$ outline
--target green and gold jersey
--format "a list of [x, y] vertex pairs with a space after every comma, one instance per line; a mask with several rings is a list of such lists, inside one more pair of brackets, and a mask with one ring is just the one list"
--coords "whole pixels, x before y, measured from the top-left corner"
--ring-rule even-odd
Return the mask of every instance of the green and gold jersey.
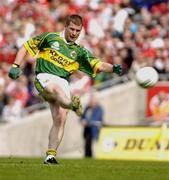
[[36, 67], [35, 71], [37, 72], [35, 73], [48, 73], [60, 76], [61, 77], [68, 78], [71, 74], [77, 70], [84, 72], [93, 77], [96, 75], [99, 66], [100, 66], [101, 62], [100, 60], [96, 58], [87, 50], [81, 46], [75, 43], [71, 44], [66, 43], [66, 42], [62, 34], [63, 33], [51, 33], [47, 32], [35, 37], [30, 39], [23, 44], [31, 56], [35, 56], [37, 53]]

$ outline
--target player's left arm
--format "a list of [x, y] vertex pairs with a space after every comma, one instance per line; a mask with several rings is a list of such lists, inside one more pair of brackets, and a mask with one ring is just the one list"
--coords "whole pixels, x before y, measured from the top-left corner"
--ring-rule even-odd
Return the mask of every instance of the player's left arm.
[[[92, 76], [95, 77], [97, 73], [102, 72], [113, 73], [117, 73], [115, 74], [121, 75], [122, 73], [122, 68], [121, 64], [115, 64], [113, 65], [109, 63], [103, 62], [98, 58], [96, 58], [91, 52], [84, 48], [81, 48], [81, 53], [80, 70], [81, 70], [88, 73], [89, 74], [93, 73], [92, 74]], [[90, 73], [89, 71], [90, 69]]]
[[112, 72], [117, 74], [120, 75], [122, 74], [122, 65], [120, 64], [115, 64], [113, 65], [109, 63], [103, 62], [99, 64], [101, 65], [98, 67], [98, 72], [103, 72], [112, 73]]

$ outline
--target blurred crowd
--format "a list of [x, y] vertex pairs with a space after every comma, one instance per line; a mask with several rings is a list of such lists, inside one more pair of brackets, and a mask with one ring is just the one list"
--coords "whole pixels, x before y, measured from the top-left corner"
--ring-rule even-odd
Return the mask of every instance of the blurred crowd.
[[[134, 73], [141, 67], [146, 66], [154, 66], [160, 74], [169, 74], [169, 4], [168, 0], [151, 0], [147, 1], [141, 0], [57, 0], [1, 0], [0, 5], [0, 22], [1, 26], [0, 31], [0, 116], [13, 122], [13, 117], [18, 119], [23, 108], [36, 104], [41, 101], [34, 92], [33, 83], [35, 59], [28, 55], [22, 65], [22, 74], [16, 82], [8, 78], [8, 71], [15, 58], [18, 49], [27, 40], [31, 37], [47, 31], [62, 31], [64, 27], [63, 23], [67, 15], [76, 13], [80, 15], [84, 18], [84, 28], [78, 42], [91, 51], [94, 55], [102, 60], [113, 64], [115, 63], [122, 64], [124, 70], [123, 74], [132, 78]], [[100, 73], [93, 81], [83, 73], [78, 72], [71, 77], [71, 87], [73, 92], [83, 94], [88, 90], [92, 84], [97, 84], [112, 78], [115, 75]], [[168, 76], [164, 76], [168, 80]]]

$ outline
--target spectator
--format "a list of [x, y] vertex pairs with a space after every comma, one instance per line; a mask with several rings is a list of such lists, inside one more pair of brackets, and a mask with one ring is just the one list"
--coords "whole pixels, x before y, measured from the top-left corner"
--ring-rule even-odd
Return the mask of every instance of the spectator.
[[165, 121], [169, 121], [169, 95], [168, 93], [164, 91], [161, 91], [153, 97], [150, 102], [150, 108], [152, 113], [153, 119], [156, 124], [159, 123], [163, 123]]
[[[11, 0], [13, 1], [2, 1], [0, 4], [0, 24], [2, 24], [0, 31], [0, 65], [5, 72], [13, 62], [15, 58], [17, 50], [23, 43], [27, 39], [31, 36], [35, 36], [43, 32], [60, 31], [63, 29], [63, 21], [68, 14], [77, 13], [84, 17], [84, 30], [85, 38], [80, 38], [80, 43], [96, 56], [106, 60], [105, 61], [113, 64], [117, 61], [121, 61], [126, 74], [134, 67], [139, 66], [144, 64], [155, 67], [162, 75], [163, 79], [169, 79], [164, 77], [169, 73], [168, 61], [169, 57], [169, 18], [168, 13], [169, 5], [168, 1], [158, 0], [145, 1], [141, 0], [107, 0], [103, 1], [99, 0], [93, 1], [84, 0], [64, 1], [58, 0], [44, 1]], [[28, 83], [24, 85], [29, 91], [29, 98], [26, 102], [26, 106], [29, 106], [39, 101], [32, 101], [34, 98], [32, 85], [33, 83], [32, 72], [31, 68], [33, 68], [35, 63], [30, 57], [25, 57], [30, 59], [31, 64], [25, 66], [23, 74], [28, 80]], [[100, 84], [107, 80], [112, 79], [112, 75], [108, 75], [105, 73], [100, 73], [91, 84]], [[9, 95], [16, 83], [12, 82], [5, 78], [5, 82], [6, 86], [5, 90]], [[136, 49], [139, 53], [139, 57], [143, 58], [142, 63], [137, 56], [132, 59], [132, 54]], [[93, 28], [92, 20], [97, 25]], [[124, 49], [128, 48], [127, 53]], [[2, 76], [6, 76], [5, 75], [4, 71]], [[2, 67], [5, 62], [6, 65]]]
[[84, 110], [84, 112], [81, 119], [81, 122], [84, 129], [84, 136], [85, 146], [84, 144], [85, 157], [93, 157], [94, 155], [95, 147], [98, 139], [100, 128], [102, 127], [104, 112], [103, 113], [103, 108], [99, 103], [98, 97], [97, 97], [96, 93], [91, 93], [90, 99], [88, 104]]
[[3, 110], [2, 113], [2, 118], [4, 121], [11, 122], [13, 123], [18, 121], [21, 120], [21, 115], [22, 107], [21, 102], [17, 100], [14, 96], [8, 96], [7, 104], [5, 105]]
[[5, 93], [5, 80], [2, 78], [0, 78], [0, 118], [2, 116], [2, 112], [6, 104], [7, 99], [7, 95]]
[[70, 87], [72, 94], [79, 94], [81, 96], [88, 92], [89, 92], [89, 91], [91, 87], [91, 80], [89, 76], [82, 72], [78, 71], [76, 73], [72, 75], [70, 83]]

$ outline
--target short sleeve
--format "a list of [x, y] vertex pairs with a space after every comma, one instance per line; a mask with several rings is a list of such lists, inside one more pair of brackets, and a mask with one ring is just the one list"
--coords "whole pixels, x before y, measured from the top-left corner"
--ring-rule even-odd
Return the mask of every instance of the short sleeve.
[[81, 51], [80, 66], [79, 70], [80, 70], [84, 72], [93, 77], [95, 77], [98, 71], [98, 69], [102, 63], [102, 61], [94, 56], [91, 54], [93, 53], [89, 53], [91, 52], [83, 48]]
[[45, 33], [43, 33], [33, 38], [31, 38], [27, 41], [24, 43], [24, 46], [32, 57], [34, 57], [40, 49], [45, 39], [45, 38], [48, 34], [47, 32]]

